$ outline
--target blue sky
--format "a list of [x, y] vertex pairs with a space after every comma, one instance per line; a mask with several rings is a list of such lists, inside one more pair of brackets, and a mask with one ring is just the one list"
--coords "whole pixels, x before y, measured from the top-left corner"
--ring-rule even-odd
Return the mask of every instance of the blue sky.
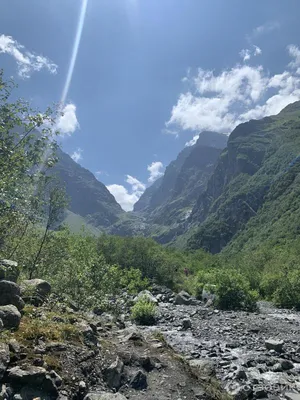
[[236, 0], [158, 0], [9, 0], [2, 8], [0, 18], [0, 64], [8, 76], [14, 76], [19, 85], [19, 95], [30, 100], [33, 105], [42, 109], [50, 104], [61, 100], [66, 81], [80, 14], [87, 5], [79, 48], [72, 77], [65, 100], [65, 115], [57, 124], [65, 134], [61, 146], [82, 165], [92, 171], [113, 193], [124, 209], [129, 210], [147, 186], [163, 173], [164, 168], [188, 142], [204, 129], [214, 130], [228, 134], [238, 123], [276, 113], [287, 104], [300, 98], [300, 27], [299, 23], [300, 5], [299, 0], [240, 1]]

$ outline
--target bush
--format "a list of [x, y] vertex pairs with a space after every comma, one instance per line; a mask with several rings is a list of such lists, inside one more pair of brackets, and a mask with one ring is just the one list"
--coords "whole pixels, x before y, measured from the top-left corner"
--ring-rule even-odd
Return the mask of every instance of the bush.
[[152, 325], [155, 323], [156, 311], [156, 305], [152, 302], [150, 301], [148, 297], [144, 296], [142, 296], [131, 309], [131, 318], [137, 323], [143, 325]]
[[275, 303], [278, 307], [289, 308], [295, 308], [296, 310], [300, 310], [300, 275], [299, 271], [291, 271], [286, 277], [282, 277], [280, 285], [276, 290], [274, 294], [273, 299]]
[[234, 270], [223, 270], [216, 274], [216, 283], [217, 287], [216, 291], [217, 297], [217, 304], [220, 309], [235, 310], [253, 311], [257, 310], [257, 306], [256, 301], [258, 296], [256, 292], [250, 290], [250, 286], [249, 284], [242, 275]]

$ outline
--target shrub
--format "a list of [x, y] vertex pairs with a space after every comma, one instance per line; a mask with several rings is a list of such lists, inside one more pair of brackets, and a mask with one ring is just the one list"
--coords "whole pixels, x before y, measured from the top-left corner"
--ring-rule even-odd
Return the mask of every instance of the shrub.
[[219, 272], [216, 276], [216, 284], [217, 304], [220, 309], [253, 311], [257, 310], [257, 306], [256, 301], [258, 296], [256, 292], [250, 290], [250, 285], [242, 275], [234, 270], [224, 270]]
[[156, 311], [156, 305], [152, 302], [150, 301], [148, 297], [144, 296], [142, 296], [131, 309], [131, 318], [137, 323], [143, 325], [152, 325], [155, 323]]
[[296, 310], [300, 310], [300, 275], [299, 271], [291, 271], [284, 277], [282, 277], [280, 285], [276, 290], [274, 294], [273, 299], [275, 303], [278, 307], [289, 308], [295, 308]]

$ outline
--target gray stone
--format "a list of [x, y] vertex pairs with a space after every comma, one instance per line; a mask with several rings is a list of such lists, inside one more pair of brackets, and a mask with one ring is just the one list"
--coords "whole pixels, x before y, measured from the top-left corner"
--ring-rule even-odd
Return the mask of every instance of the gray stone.
[[194, 359], [189, 361], [189, 365], [191, 370], [197, 377], [202, 378], [207, 378], [212, 376], [215, 375], [216, 371], [216, 367], [214, 362], [210, 360], [202, 359]]
[[1, 318], [0, 319], [0, 331], [3, 330], [4, 326], [4, 324]]
[[0, 280], [0, 306], [3, 305], [9, 305], [11, 304], [16, 306], [19, 310], [23, 309], [25, 305], [23, 300], [21, 299], [20, 294], [20, 290], [19, 286], [15, 283], [11, 281], [2, 280], [1, 282]]
[[291, 392], [287, 392], [286, 391], [285, 396], [288, 400], [300, 400], [300, 394], [298, 393]]
[[14, 261], [8, 260], [2, 259], [4, 260], [0, 260], [0, 280], [6, 280], [14, 282], [16, 282], [19, 276], [20, 271], [18, 267], [18, 263]]
[[282, 360], [280, 363], [282, 367], [283, 370], [289, 370], [294, 368], [294, 364], [291, 361], [287, 360]]
[[192, 301], [192, 299], [190, 295], [186, 292], [184, 291], [180, 291], [176, 296], [174, 302], [174, 304], [181, 305], [190, 305]]
[[191, 320], [188, 318], [186, 318], [182, 320], [182, 328], [185, 330], [190, 329], [192, 326]]
[[47, 298], [51, 292], [51, 285], [46, 281], [39, 279], [33, 279], [31, 280], [26, 280], [21, 283], [21, 295], [23, 299], [27, 302], [32, 304], [36, 306], [38, 306], [42, 305]]
[[8, 344], [9, 345], [9, 349], [12, 353], [16, 353], [15, 354], [20, 352], [20, 346], [17, 340], [15, 339], [11, 339]]
[[110, 388], [118, 390], [120, 388], [121, 384], [122, 373], [124, 368], [124, 364], [121, 359], [118, 356], [117, 359], [105, 370], [104, 375], [107, 383]]
[[10, 329], [14, 329], [18, 328], [21, 320], [21, 315], [17, 308], [13, 305], [3, 305], [5, 306], [0, 306], [0, 318], [3, 322], [4, 326], [4, 328]]
[[23, 370], [19, 365], [8, 370], [8, 374], [7, 379], [14, 387], [20, 387], [26, 393], [30, 392], [30, 388], [33, 389], [37, 388], [43, 392], [53, 395], [58, 396], [57, 388], [54, 381], [44, 368], [34, 366], [30, 366]]
[[282, 340], [277, 340], [269, 339], [265, 341], [265, 345], [268, 350], [274, 350], [279, 353], [281, 353], [283, 351], [283, 347], [284, 343]]
[[141, 390], [146, 389], [148, 385], [147, 381], [147, 377], [145, 373], [140, 370], [136, 372], [136, 374], [131, 378], [129, 386], [137, 390]]
[[5, 343], [0, 343], [0, 380], [2, 379], [4, 375], [10, 360], [10, 355], [9, 346]]
[[84, 398], [84, 400], [127, 400], [125, 396], [119, 393], [113, 394], [114, 393], [100, 392], [98, 393], [91, 393], [87, 394]]
[[142, 298], [146, 298], [149, 301], [156, 304], [158, 303], [158, 300], [153, 296], [151, 292], [147, 290], [142, 290], [144, 291], [139, 292], [137, 296], [133, 300], [135, 303]]

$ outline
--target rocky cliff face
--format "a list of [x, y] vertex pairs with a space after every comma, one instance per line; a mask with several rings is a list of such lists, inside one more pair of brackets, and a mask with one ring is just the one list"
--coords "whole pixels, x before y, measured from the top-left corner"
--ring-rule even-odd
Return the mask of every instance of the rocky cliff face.
[[58, 162], [52, 170], [52, 174], [57, 174], [59, 179], [65, 187], [68, 196], [70, 200], [69, 208], [71, 212], [82, 217], [89, 223], [98, 228], [106, 228], [117, 222], [121, 215], [125, 214], [113, 196], [108, 190], [104, 184], [98, 181], [92, 173], [75, 162], [69, 155], [59, 149], [57, 150]]
[[288, 167], [296, 159], [300, 151], [300, 144], [299, 133], [300, 103], [298, 102], [286, 107], [279, 115], [239, 125], [230, 135], [227, 147], [220, 155], [214, 171], [207, 183], [207, 188], [199, 197], [193, 209], [189, 222], [191, 226], [199, 226], [197, 233], [191, 238], [189, 243], [192, 248], [202, 247], [214, 253], [218, 252], [229, 243], [232, 238], [243, 230], [249, 220], [257, 216], [274, 187], [279, 177], [285, 180]]
[[166, 243], [171, 241], [183, 230], [183, 225], [189, 216], [197, 199], [204, 189], [208, 179], [214, 168], [215, 163], [222, 149], [226, 146], [227, 136], [218, 133], [205, 131], [201, 133], [197, 142], [194, 146], [187, 147], [180, 152], [176, 160], [170, 163], [165, 172], [164, 176], [152, 186], [147, 189], [135, 206], [134, 211], [139, 213], [147, 224], [146, 234], [152, 236], [162, 243]]

